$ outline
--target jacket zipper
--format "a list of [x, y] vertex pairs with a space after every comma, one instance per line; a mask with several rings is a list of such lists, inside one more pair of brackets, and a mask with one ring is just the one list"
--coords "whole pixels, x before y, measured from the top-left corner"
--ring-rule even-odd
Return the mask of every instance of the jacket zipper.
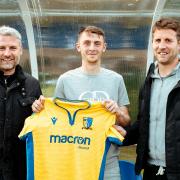
[[[157, 150], [157, 132], [155, 135], [155, 155], [156, 159], [158, 159]], [[161, 91], [163, 84], [163, 80], [164, 79], [160, 78], [161, 84], [159, 93], [158, 97], [158, 101], [157, 102], [161, 101], [160, 100], [160, 97]], [[156, 113], [157, 111], [156, 116], [156, 133], [157, 131], [157, 123], [159, 115], [158, 116], [159, 108], [158, 110], [159, 106], [158, 106], [157, 110]]]
[[[3, 124], [3, 126], [4, 128], [6, 123], [6, 105], [7, 101], [6, 103], [7, 99], [7, 80], [8, 79], [4, 78], [5, 88], [6, 89], [5, 92], [4, 102], [5, 106], [4, 105], [5, 109], [5, 118]], [[5, 128], [4, 129], [3, 132], [3, 147], [5, 147], [5, 138], [4, 140], [5, 136]]]

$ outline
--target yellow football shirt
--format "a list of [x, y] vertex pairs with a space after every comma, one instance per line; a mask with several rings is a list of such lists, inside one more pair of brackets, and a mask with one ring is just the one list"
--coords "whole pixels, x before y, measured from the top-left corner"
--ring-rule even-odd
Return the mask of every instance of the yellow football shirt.
[[71, 101], [56, 99], [52, 100], [47, 98], [45, 101], [45, 108], [39, 113], [35, 113], [26, 119], [23, 129], [19, 135], [19, 138], [26, 140], [27, 162], [27, 180], [94, 180], [103, 179], [104, 175], [105, 162], [107, 153], [111, 143], [115, 143], [121, 145], [123, 138], [112, 126], [115, 122], [115, 116], [104, 108], [101, 103], [90, 103], [86, 101]]

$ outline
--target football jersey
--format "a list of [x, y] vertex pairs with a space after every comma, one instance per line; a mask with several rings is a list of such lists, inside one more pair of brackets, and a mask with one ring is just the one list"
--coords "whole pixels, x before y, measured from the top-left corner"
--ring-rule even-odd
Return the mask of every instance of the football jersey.
[[115, 143], [121, 145], [124, 138], [111, 126], [115, 123], [115, 115], [106, 110], [100, 102], [96, 103], [90, 103], [86, 101], [70, 101], [63, 99], [54, 99], [54, 100], [46, 98], [44, 108], [40, 113], [35, 113], [26, 119], [23, 129], [19, 135], [19, 138], [26, 140], [27, 162], [27, 180], [94, 180], [103, 179], [106, 156], [111, 143]]

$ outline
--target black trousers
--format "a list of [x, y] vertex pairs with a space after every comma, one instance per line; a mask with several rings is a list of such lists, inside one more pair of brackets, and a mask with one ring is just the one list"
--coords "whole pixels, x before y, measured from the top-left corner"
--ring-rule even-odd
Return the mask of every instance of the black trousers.
[[146, 167], [144, 169], [143, 180], [168, 180], [167, 178], [166, 171], [167, 170], [165, 170], [163, 175], [156, 175], [159, 169], [159, 166], [151, 165], [146, 165]]
[[3, 180], [3, 177], [1, 169], [0, 172], [0, 180]]

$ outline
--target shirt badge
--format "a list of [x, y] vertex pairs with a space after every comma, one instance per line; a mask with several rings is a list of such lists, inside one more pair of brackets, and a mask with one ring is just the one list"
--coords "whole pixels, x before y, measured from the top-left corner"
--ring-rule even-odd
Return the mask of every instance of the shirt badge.
[[82, 129], [87, 129], [92, 130], [91, 125], [92, 127], [93, 119], [94, 118], [88, 117], [84, 117], [83, 120], [83, 125]]

